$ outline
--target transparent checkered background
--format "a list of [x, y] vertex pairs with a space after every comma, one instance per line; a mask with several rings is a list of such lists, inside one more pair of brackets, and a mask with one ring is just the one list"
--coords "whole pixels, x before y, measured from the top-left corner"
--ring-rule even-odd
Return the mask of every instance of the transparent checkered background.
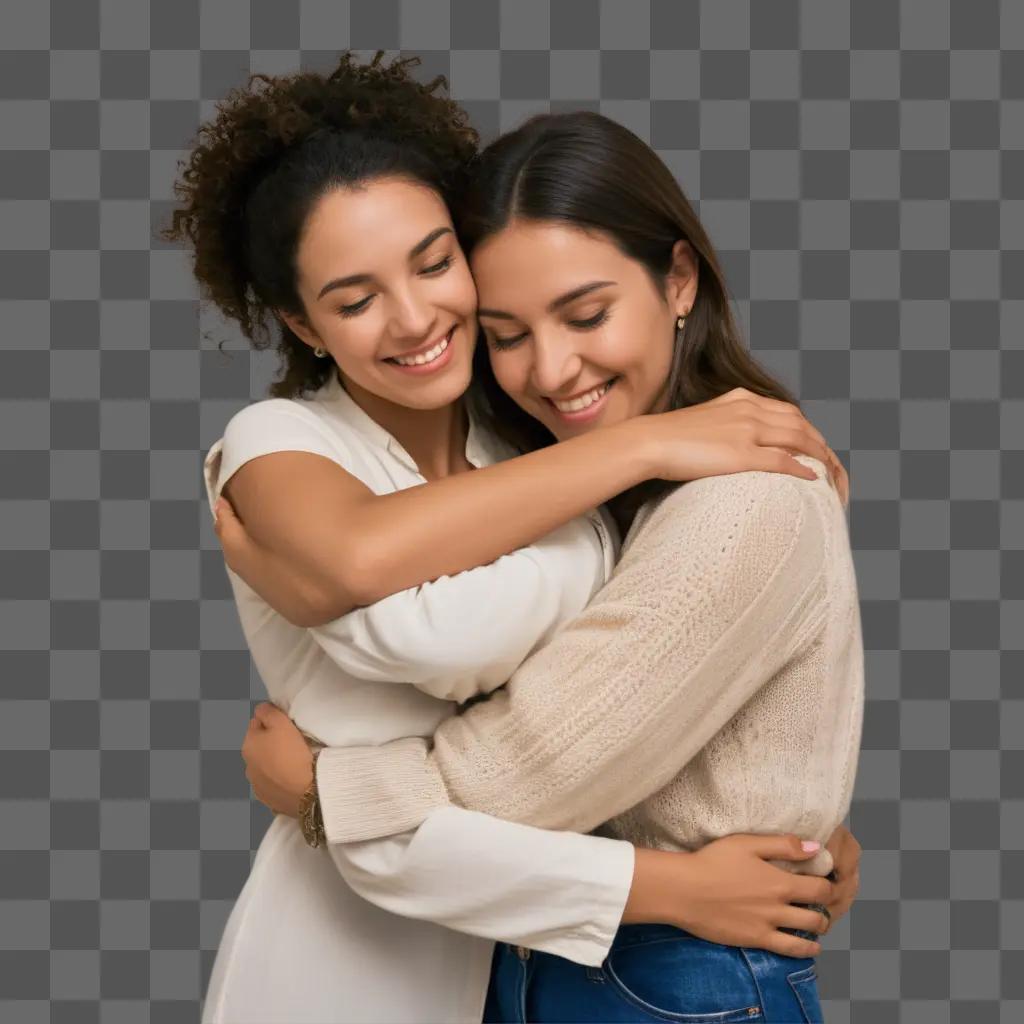
[[231, 328], [198, 307], [185, 252], [152, 238], [169, 211], [175, 167], [200, 119], [249, 72], [331, 67], [340, 48], [419, 52], [424, 76], [444, 72], [487, 139], [537, 110], [600, 109], [648, 139], [677, 174], [720, 250], [754, 354], [795, 389], [852, 472], [851, 526], [862, 601], [869, 701], [851, 825], [864, 846], [860, 903], [827, 938], [820, 983], [829, 1022], [1014, 1022], [1024, 1019], [1024, 4], [1016, 0], [693, 0], [208, 0], [2, 0], [0, 19], [0, 685], [0, 1018], [13, 1024], [195, 1021], [219, 936], [269, 816], [250, 801], [237, 750], [252, 703], [264, 693], [246, 652], [201, 491], [200, 459], [235, 409], [265, 395], [274, 361], [250, 355]]

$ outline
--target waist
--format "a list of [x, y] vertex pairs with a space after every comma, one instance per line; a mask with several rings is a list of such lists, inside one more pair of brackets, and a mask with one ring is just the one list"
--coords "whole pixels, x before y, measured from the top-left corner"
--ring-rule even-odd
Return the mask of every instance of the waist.
[[[614, 950], [666, 940], [688, 938], [703, 942], [707, 941], [682, 928], [670, 925], [641, 923], [620, 925], [613, 940], [611, 949]], [[801, 929], [782, 928], [787, 932], [816, 942], [820, 936], [815, 933]], [[792, 904], [824, 913], [826, 909], [821, 903], [796, 903]], [[824, 877], [833, 882], [837, 880], [836, 872], [832, 868]]]
[[[685, 929], [670, 925], [654, 924], [628, 924], [620, 926], [613, 940], [609, 953], [666, 941], [681, 940], [690, 940], [695, 944], [705, 944], [709, 946], [720, 946], [721, 944], [703, 938]], [[786, 932], [811, 941], [818, 941], [821, 937], [816, 933], [803, 929], [781, 928]], [[822, 909], [821, 905], [797, 903], [792, 905], [818, 910]]]

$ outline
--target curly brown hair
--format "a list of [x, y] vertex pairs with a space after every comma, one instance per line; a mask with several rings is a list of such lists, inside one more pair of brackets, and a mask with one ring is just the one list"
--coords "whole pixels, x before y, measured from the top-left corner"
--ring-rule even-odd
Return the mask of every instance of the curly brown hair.
[[468, 165], [478, 150], [479, 138], [463, 108], [438, 90], [448, 91], [444, 75], [422, 85], [409, 72], [421, 62], [415, 56], [386, 62], [380, 50], [369, 63], [360, 64], [346, 51], [331, 74], [300, 72], [285, 76], [251, 75], [246, 85], [233, 90], [218, 104], [216, 117], [203, 125], [173, 191], [180, 202], [162, 236], [169, 241], [185, 241], [193, 251], [193, 270], [204, 298], [237, 323], [254, 348], [262, 350], [276, 342], [283, 372], [270, 389], [273, 397], [303, 397], [323, 385], [334, 363], [317, 357], [276, 314], [277, 309], [301, 317], [303, 309], [296, 285], [296, 253], [303, 226], [315, 202], [331, 189], [396, 175], [431, 186], [450, 207], [464, 189]]

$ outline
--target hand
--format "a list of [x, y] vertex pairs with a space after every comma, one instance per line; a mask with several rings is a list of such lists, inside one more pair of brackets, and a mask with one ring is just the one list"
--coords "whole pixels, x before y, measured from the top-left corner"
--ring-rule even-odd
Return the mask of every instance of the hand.
[[822, 933], [827, 923], [825, 915], [793, 903], [820, 903], [828, 907], [834, 900], [833, 884], [820, 876], [795, 874], [768, 862], [772, 860], [805, 861], [815, 857], [819, 849], [803, 850], [800, 839], [792, 835], [770, 836], [736, 834], [719, 839], [692, 853], [637, 849], [634, 879], [623, 922], [655, 922], [673, 924], [709, 941], [728, 945], [760, 948], [791, 957], [816, 957], [820, 952], [820, 943], [778, 930], [783, 927]]
[[313, 780], [312, 753], [303, 735], [286, 714], [271, 703], [262, 703], [256, 707], [240, 751], [246, 764], [246, 776], [257, 799], [275, 813], [298, 818], [300, 802]]
[[672, 480], [685, 480], [755, 470], [779, 472], [815, 480], [815, 472], [792, 458], [792, 452], [813, 456], [825, 465], [844, 505], [848, 502], [849, 482], [845, 468], [817, 430], [792, 403], [765, 397], [743, 388], [737, 388], [704, 403], [680, 409], [641, 417], [644, 429], [655, 432], [655, 476]]
[[288, 565], [275, 554], [254, 541], [228, 500], [222, 495], [215, 504], [214, 530], [222, 549], [226, 565], [254, 591], [293, 625], [305, 627], [319, 625], [324, 621], [317, 612], [311, 581], [297, 574], [292, 566]]
[[833, 890], [833, 901], [827, 904], [831, 917], [830, 925], [825, 928], [823, 933], [828, 931], [833, 924], [848, 912], [858, 893], [860, 881], [859, 870], [862, 848], [858, 841], [845, 826], [839, 825], [832, 834], [825, 846], [833, 857], [836, 880]]

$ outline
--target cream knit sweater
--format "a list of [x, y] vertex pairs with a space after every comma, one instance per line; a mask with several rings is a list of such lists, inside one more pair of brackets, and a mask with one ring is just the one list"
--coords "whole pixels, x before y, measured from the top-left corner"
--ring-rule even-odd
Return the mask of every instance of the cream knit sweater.
[[[423, 738], [402, 739], [377, 747], [327, 748], [318, 759], [318, 785], [330, 842], [351, 842], [401, 832], [419, 824], [434, 808], [449, 803], [530, 825], [584, 832], [595, 830], [648, 847], [692, 850], [729, 833], [790, 833], [824, 842], [848, 812], [860, 739], [863, 702], [863, 651], [856, 583], [844, 510], [821, 462], [800, 456], [818, 474], [814, 482], [776, 473], [750, 472], [694, 480], [640, 511], [612, 577], [584, 611], [520, 666], [505, 688], [439, 725], [431, 747]], [[832, 865], [825, 850], [795, 870], [824, 874]], [[501, 629], [501, 594], [495, 594], [495, 629]]]

